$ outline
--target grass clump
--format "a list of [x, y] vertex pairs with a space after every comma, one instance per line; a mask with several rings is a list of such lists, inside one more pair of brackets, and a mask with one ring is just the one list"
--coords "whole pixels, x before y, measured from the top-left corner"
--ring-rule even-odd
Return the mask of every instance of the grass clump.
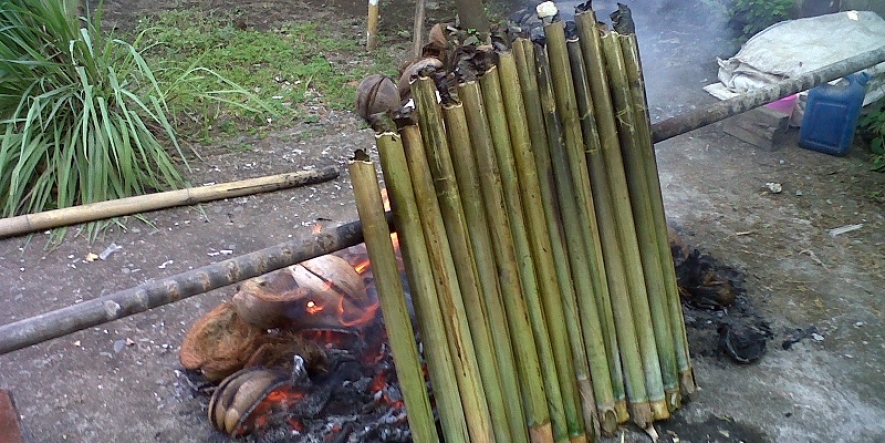
[[77, 0], [8, 0], [0, 9], [0, 170], [0, 216], [4, 217], [113, 199], [181, 186], [186, 182], [177, 166], [187, 164], [174, 124], [168, 119], [176, 99], [221, 103], [257, 112], [261, 107], [249, 92], [206, 68], [192, 65], [173, 76], [167, 71], [155, 71], [144, 54], [152, 48], [142, 32], [132, 36], [131, 43], [100, 31], [101, 8], [89, 19], [77, 16]]
[[[292, 23], [275, 30], [246, 29], [236, 17], [193, 10], [165, 12], [153, 18], [141, 21], [136, 29], [154, 45], [147, 58], [161, 67], [172, 77], [196, 63], [243, 87], [268, 104], [276, 116], [270, 124], [260, 115], [233, 111], [222, 104], [180, 99], [174, 107], [175, 115], [180, 117], [183, 109], [195, 109], [200, 111], [178, 122], [184, 125], [195, 123], [203, 130], [202, 134], [206, 142], [218, 135], [224, 136], [278, 127], [298, 118], [308, 118], [327, 110], [350, 110], [353, 106], [357, 81], [370, 72], [384, 71], [378, 65], [392, 65], [391, 61], [382, 54], [368, 60], [356, 39], [342, 38], [331, 30], [315, 23]], [[198, 90], [212, 87], [215, 79], [207, 77], [190, 83], [190, 87]]]
[[93, 23], [76, 18], [76, 2], [69, 0], [10, 0], [0, 10], [0, 163], [0, 215], [7, 216], [116, 198], [179, 185], [184, 182], [159, 137], [165, 139], [176, 155], [182, 156], [173, 128], [165, 117], [168, 107], [157, 80], [136, 46], [100, 33]]

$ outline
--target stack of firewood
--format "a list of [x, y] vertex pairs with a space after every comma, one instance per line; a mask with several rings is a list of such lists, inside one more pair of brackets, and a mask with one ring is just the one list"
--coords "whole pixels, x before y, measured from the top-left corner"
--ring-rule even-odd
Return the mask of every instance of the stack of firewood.
[[[550, 1], [537, 8], [544, 24], [543, 40], [506, 35], [474, 36], [454, 30], [446, 38], [459, 44], [414, 73], [409, 90], [415, 109], [377, 109], [363, 96], [360, 107], [374, 125], [384, 179], [393, 210], [444, 440], [451, 442], [581, 442], [612, 431], [629, 419], [648, 429], [655, 420], [666, 419], [695, 388], [661, 197], [639, 57], [628, 9], [619, 12], [613, 32], [600, 27], [590, 6], [578, 7], [575, 26], [565, 26]], [[418, 442], [439, 441], [411, 326], [396, 268], [373, 163], [363, 152], [351, 164], [351, 176], [412, 430]]]

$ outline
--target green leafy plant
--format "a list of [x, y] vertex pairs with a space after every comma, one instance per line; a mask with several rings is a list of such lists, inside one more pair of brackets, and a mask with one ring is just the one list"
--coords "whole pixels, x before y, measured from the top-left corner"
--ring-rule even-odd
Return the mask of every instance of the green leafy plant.
[[[188, 163], [169, 118], [171, 97], [192, 94], [203, 100], [213, 100], [250, 107], [251, 97], [247, 91], [207, 69], [193, 66], [181, 71], [179, 77], [160, 80], [143, 55], [151, 46], [144, 43], [145, 32], [134, 35], [133, 44], [102, 33], [97, 25], [101, 20], [101, 8], [89, 19], [77, 17], [77, 0], [9, 0], [0, 9], [0, 217], [113, 199], [185, 184], [176, 162]], [[192, 89], [197, 79], [211, 78], [214, 87], [210, 89]]]
[[878, 172], [885, 172], [885, 103], [876, 109], [869, 112], [862, 118], [859, 125], [861, 130], [870, 140], [870, 148], [872, 155], [871, 159], [872, 163], [872, 169]]
[[747, 39], [770, 26], [781, 21], [789, 19], [790, 15], [794, 8], [794, 0], [730, 0], [728, 6], [728, 12], [732, 23], [738, 27], [742, 35], [741, 39]]

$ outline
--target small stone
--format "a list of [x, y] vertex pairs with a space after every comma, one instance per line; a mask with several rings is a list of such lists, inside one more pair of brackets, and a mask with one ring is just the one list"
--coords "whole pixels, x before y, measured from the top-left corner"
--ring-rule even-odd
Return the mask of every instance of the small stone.
[[802, 196], [803, 194], [801, 190], [797, 190], [795, 194], [797, 196]]
[[118, 353], [125, 348], [126, 344], [125, 340], [119, 339], [121, 340], [116, 340], [113, 345], [114, 353]]
[[821, 336], [823, 335], [817, 333], [813, 333], [811, 336], [814, 341], [820, 342], [824, 340], [824, 336]]

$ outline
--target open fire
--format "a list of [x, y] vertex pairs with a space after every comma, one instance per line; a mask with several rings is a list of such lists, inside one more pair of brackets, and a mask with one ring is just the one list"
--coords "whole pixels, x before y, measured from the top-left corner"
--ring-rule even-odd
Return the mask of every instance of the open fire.
[[270, 442], [401, 442], [412, 441], [376, 296], [373, 276], [365, 246], [359, 246], [311, 260], [244, 282], [233, 297], [195, 323], [185, 338], [180, 355], [182, 364], [194, 374], [210, 383], [209, 418], [215, 428], [232, 437], [247, 436], [251, 441]]

